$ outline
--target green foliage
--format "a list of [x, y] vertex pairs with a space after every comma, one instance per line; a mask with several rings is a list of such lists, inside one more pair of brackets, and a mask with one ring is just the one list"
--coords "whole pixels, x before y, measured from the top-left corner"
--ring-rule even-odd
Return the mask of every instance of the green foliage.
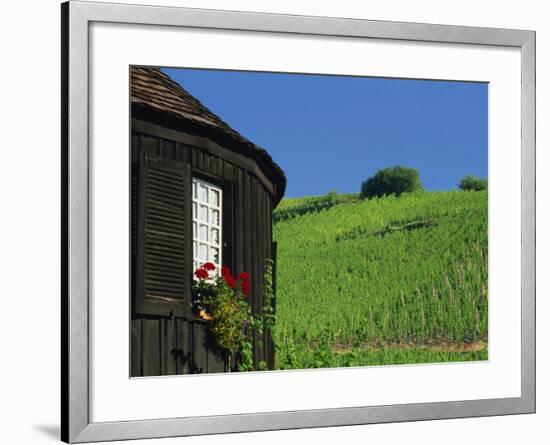
[[348, 352], [334, 353], [328, 345], [324, 345], [319, 348], [315, 348], [298, 346], [286, 347], [286, 349], [278, 348], [276, 353], [282, 355], [277, 357], [277, 364], [280, 369], [299, 369], [362, 366], [369, 366], [430, 363], [461, 361], [475, 361], [488, 360], [488, 352], [487, 348], [477, 351], [466, 352], [448, 351], [443, 351], [421, 347], [401, 348], [391, 347], [369, 348], [351, 348]]
[[459, 188], [464, 191], [477, 191], [486, 190], [488, 187], [488, 180], [470, 175], [463, 178], [460, 183]]
[[273, 260], [267, 258], [264, 262], [264, 273], [263, 294], [265, 303], [262, 309], [260, 332], [272, 332], [275, 325], [276, 318], [275, 317], [275, 298], [273, 286]]
[[[193, 285], [194, 303], [195, 309], [206, 320], [209, 333], [215, 340], [216, 347], [226, 358], [230, 363], [230, 357], [237, 355], [237, 371], [254, 371], [253, 354], [253, 333], [271, 332], [275, 324], [274, 301], [274, 293], [272, 283], [273, 262], [269, 259], [265, 261], [264, 284], [263, 288], [265, 305], [259, 314], [253, 314], [250, 306], [243, 291], [249, 285], [243, 286], [243, 281], [237, 281], [232, 277], [212, 277], [202, 266], [205, 276], [200, 277]], [[258, 366], [259, 370], [267, 369], [265, 362], [259, 362]], [[233, 287], [227, 283], [233, 281]]]
[[203, 312], [205, 318], [208, 322], [208, 329], [215, 339], [217, 348], [229, 354], [241, 352], [241, 346], [247, 341], [250, 334], [248, 327], [252, 322], [253, 317], [250, 306], [240, 288], [231, 288], [222, 277], [209, 280], [200, 280], [194, 283], [194, 294], [195, 304], [198, 310]]
[[[487, 263], [488, 241], [488, 225], [487, 192], [471, 193], [452, 191], [412, 193], [400, 197], [390, 196], [361, 201], [354, 199], [317, 212], [296, 213], [292, 217], [278, 218], [278, 213], [301, 208], [309, 208], [318, 201], [318, 197], [283, 200], [274, 214], [274, 238], [278, 242], [277, 285], [277, 317], [273, 333], [276, 346], [276, 366], [281, 369], [336, 366], [405, 363], [478, 359], [486, 357], [486, 351], [457, 352], [425, 349], [426, 344], [467, 344], [486, 341], [488, 333], [488, 268]], [[407, 345], [406, 351], [389, 345]]]
[[361, 198], [370, 198], [393, 194], [397, 196], [407, 192], [412, 192], [422, 190], [423, 186], [420, 180], [418, 171], [416, 169], [399, 166], [395, 166], [386, 169], [378, 170], [375, 175], [363, 182], [361, 188]]

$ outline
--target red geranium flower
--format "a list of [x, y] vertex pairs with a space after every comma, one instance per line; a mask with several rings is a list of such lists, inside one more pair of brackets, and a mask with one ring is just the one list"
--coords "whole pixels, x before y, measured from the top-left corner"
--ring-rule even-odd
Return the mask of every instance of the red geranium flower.
[[238, 276], [239, 280], [246, 281], [248, 281], [249, 277], [249, 273], [247, 272], [241, 272]]
[[208, 271], [214, 271], [216, 267], [213, 263], [209, 262], [207, 262], [203, 264], [202, 267], [203, 268]]
[[209, 274], [207, 270], [203, 268], [200, 268], [195, 271], [195, 276], [199, 279], [204, 279], [208, 278]]
[[226, 277], [231, 276], [231, 271], [229, 267], [225, 266], [223, 266], [221, 270], [221, 273], [223, 277]]
[[245, 296], [249, 294], [249, 282], [247, 281], [241, 281], [240, 284], [242, 290]]
[[235, 288], [236, 284], [236, 280], [233, 277], [229, 276], [225, 276], [227, 277], [224, 277], [226, 282], [229, 287], [234, 288]]

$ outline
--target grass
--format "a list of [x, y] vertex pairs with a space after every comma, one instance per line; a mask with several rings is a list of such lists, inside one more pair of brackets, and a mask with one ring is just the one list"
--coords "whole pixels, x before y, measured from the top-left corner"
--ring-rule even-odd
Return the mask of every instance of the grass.
[[437, 363], [444, 362], [462, 362], [488, 360], [488, 351], [486, 347], [481, 350], [464, 352], [439, 350], [422, 347], [407, 347], [403, 348], [385, 347], [387, 348], [366, 349], [356, 348], [343, 353], [323, 348], [296, 350], [291, 351], [286, 357], [292, 357], [292, 366], [287, 366], [283, 363], [279, 363], [278, 369], [299, 369], [318, 368], [364, 366]]
[[283, 200], [274, 213], [274, 237], [278, 244], [277, 285], [277, 315], [274, 337], [277, 350], [276, 365], [279, 369], [481, 360], [487, 359], [487, 347], [480, 349], [444, 347], [440, 345], [487, 344], [487, 192], [423, 192], [361, 201], [357, 195], [332, 195]]

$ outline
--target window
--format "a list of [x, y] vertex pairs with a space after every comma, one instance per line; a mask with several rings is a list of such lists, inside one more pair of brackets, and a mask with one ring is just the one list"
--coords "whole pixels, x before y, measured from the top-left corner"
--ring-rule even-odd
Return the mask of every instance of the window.
[[210, 262], [216, 265], [216, 274], [220, 273], [222, 257], [222, 189], [208, 182], [193, 177], [192, 184], [193, 245], [193, 271], [205, 262]]

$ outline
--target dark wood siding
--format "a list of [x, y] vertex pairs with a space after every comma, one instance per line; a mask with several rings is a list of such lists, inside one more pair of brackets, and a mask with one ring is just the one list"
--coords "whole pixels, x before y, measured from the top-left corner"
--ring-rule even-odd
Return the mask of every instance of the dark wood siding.
[[[231, 161], [214, 156], [203, 147], [182, 143], [182, 138], [175, 138], [173, 129], [164, 134], [159, 126], [153, 133], [138, 132], [134, 129], [132, 133], [132, 172], [138, 167], [135, 162], [144, 152], [167, 159], [189, 163], [193, 174], [206, 174], [218, 178], [230, 187], [232, 206], [230, 231], [234, 234], [228, 258], [224, 252], [224, 262], [231, 261], [235, 273], [246, 271], [251, 274], [251, 286], [249, 300], [255, 313], [259, 312], [264, 304], [262, 295], [264, 260], [272, 257], [272, 239], [271, 214], [273, 206], [273, 194], [265, 187], [265, 178], [259, 178], [246, 166], [239, 166], [232, 157]], [[223, 358], [212, 348], [203, 322], [186, 316], [142, 315], [133, 310], [131, 324], [131, 376], [147, 376], [227, 371]], [[257, 365], [260, 360], [265, 361], [271, 370], [274, 366], [274, 352], [273, 343], [268, 333], [254, 338], [254, 360]], [[136, 254], [132, 248], [132, 271], [136, 268]], [[224, 216], [228, 213], [224, 202]]]

